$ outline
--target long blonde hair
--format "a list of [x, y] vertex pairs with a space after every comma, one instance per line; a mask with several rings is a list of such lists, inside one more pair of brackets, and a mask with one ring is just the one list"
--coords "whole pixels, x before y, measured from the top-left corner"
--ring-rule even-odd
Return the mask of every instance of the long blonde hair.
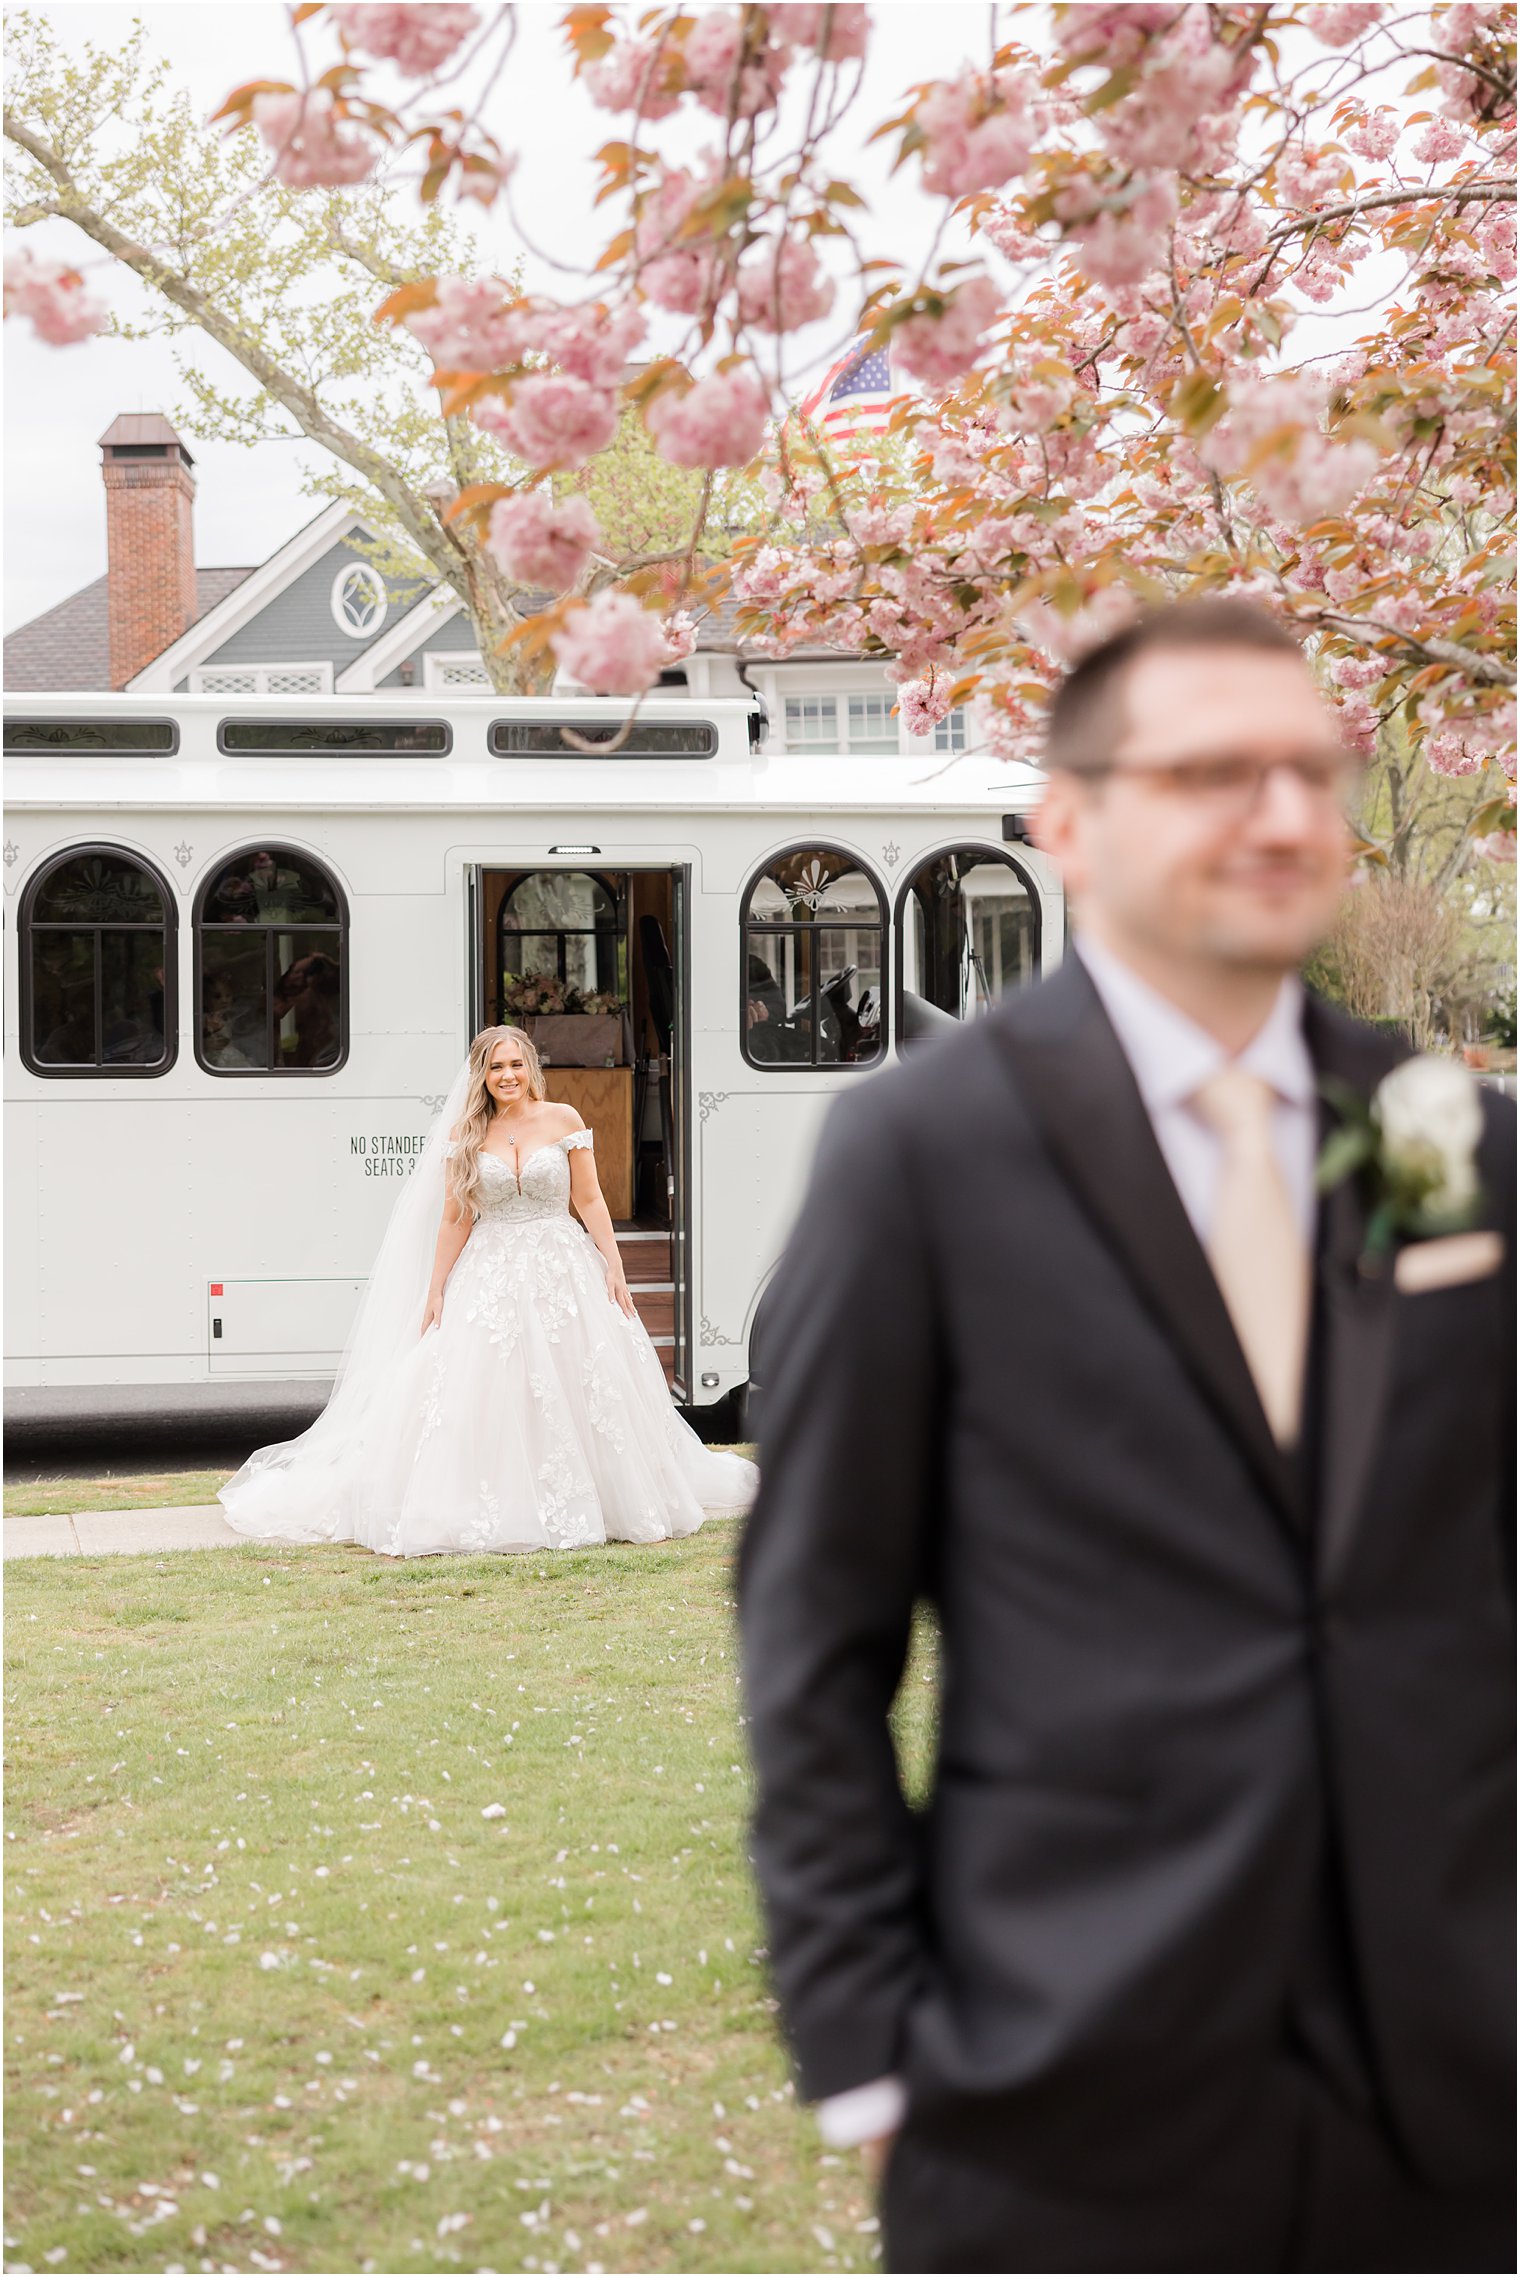
[[456, 1150], [448, 1165], [448, 1193], [475, 1219], [480, 1214], [474, 1198], [479, 1179], [479, 1158], [484, 1138], [497, 1109], [487, 1087], [487, 1076], [494, 1051], [503, 1042], [514, 1039], [521, 1047], [526, 1069], [529, 1094], [536, 1102], [545, 1099], [546, 1087], [541, 1063], [531, 1038], [519, 1027], [504, 1025], [483, 1029], [472, 1041], [469, 1054], [469, 1084], [462, 1113], [452, 1135]]

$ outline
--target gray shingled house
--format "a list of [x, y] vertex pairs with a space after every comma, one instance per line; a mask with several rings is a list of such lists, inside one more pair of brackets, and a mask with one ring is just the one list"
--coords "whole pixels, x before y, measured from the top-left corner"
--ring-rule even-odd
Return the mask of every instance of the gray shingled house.
[[[336, 503], [322, 510], [262, 564], [198, 568], [193, 546], [194, 457], [167, 419], [151, 413], [120, 415], [100, 440], [108, 535], [108, 572], [4, 638], [4, 678], [7, 692], [126, 689], [140, 692], [373, 694], [399, 688], [435, 691], [489, 686], [468, 616], [447, 588], [394, 590], [366, 558], [363, 515]], [[869, 755], [911, 747], [893, 710], [896, 693], [880, 665], [815, 650], [776, 660], [740, 648], [722, 614], [708, 614], [700, 624], [696, 652], [667, 677], [699, 698], [757, 691], [767, 704], [772, 748]], [[936, 729], [932, 749], [945, 752], [965, 747], [965, 722], [954, 714]]]

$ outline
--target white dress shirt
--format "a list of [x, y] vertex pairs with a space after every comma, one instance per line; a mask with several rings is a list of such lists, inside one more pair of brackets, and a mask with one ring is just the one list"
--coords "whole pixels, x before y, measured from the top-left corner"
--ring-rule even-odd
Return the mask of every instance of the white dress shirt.
[[[1232, 1061], [1224, 1046], [1108, 949], [1085, 938], [1076, 947], [1133, 1073], [1162, 1154], [1200, 1244], [1207, 1246], [1220, 1170], [1221, 1139], [1189, 1102], [1198, 1087]], [[1274, 1151], [1307, 1245], [1312, 1242], [1316, 1207], [1314, 1173], [1318, 1139], [1315, 1074], [1302, 1027], [1303, 993], [1297, 978], [1285, 976], [1267, 1019], [1234, 1063], [1267, 1082], [1275, 1096], [1272, 1130]], [[906, 2111], [906, 2092], [900, 2077], [889, 2075], [820, 2101], [816, 2111], [822, 2137], [834, 2148], [850, 2147], [897, 2131]]]
[[[1207, 1247], [1221, 1160], [1221, 1139], [1189, 1102], [1201, 1085], [1233, 1061], [1226, 1048], [1104, 946], [1084, 938], [1076, 946], [1132, 1070], [1161, 1151], [1200, 1243]], [[1274, 1152], [1307, 1245], [1313, 1241], [1316, 1206], [1314, 1173], [1318, 1136], [1315, 1073], [1302, 1028], [1303, 990], [1296, 976], [1283, 979], [1266, 1021], [1232, 1063], [1266, 1081], [1275, 1096], [1272, 1127]]]

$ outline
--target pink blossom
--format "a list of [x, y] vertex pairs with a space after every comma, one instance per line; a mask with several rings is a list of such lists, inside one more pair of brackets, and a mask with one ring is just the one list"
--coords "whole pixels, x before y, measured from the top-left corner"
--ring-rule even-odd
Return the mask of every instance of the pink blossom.
[[1341, 699], [1337, 709], [1337, 725], [1340, 738], [1347, 748], [1369, 757], [1375, 749], [1380, 723], [1377, 709], [1364, 695], [1352, 694]]
[[4, 311], [29, 318], [38, 337], [52, 346], [69, 346], [101, 332], [108, 320], [107, 306], [87, 291], [83, 277], [60, 261], [38, 257], [29, 247], [22, 246], [4, 256]]
[[979, 231], [1010, 261], [1030, 261], [1044, 259], [1049, 247], [1037, 230], [1029, 228], [1011, 210], [995, 208], [978, 222]]
[[1065, 373], [1058, 378], [1014, 380], [1000, 414], [1000, 423], [1008, 432], [1024, 436], [1047, 433], [1069, 413], [1077, 393], [1075, 377]]
[[738, 271], [740, 321], [764, 332], [788, 333], [827, 315], [835, 298], [834, 284], [825, 276], [810, 240], [791, 236], [779, 243], [762, 244]]
[[345, 129], [335, 113], [332, 94], [319, 86], [302, 95], [295, 91], [262, 93], [252, 100], [252, 121], [267, 147], [275, 151], [274, 176], [291, 189], [347, 186], [365, 179], [372, 171], [378, 152], [376, 144]]
[[1403, 124], [1393, 112], [1384, 111], [1371, 114], [1358, 124], [1345, 132], [1343, 139], [1349, 149], [1362, 158], [1375, 162], [1388, 158], [1397, 145]]
[[356, 0], [356, 4], [338, 4], [328, 10], [348, 44], [376, 57], [393, 61], [405, 75], [417, 78], [430, 76], [444, 65], [476, 29], [481, 19], [473, 6], [447, 4], [447, 0], [429, 0], [429, 4], [365, 4], [365, 0]]
[[1516, 214], [1513, 206], [1495, 205], [1479, 224], [1475, 233], [1490, 272], [1501, 285], [1513, 284], [1516, 276]]
[[635, 229], [635, 251], [640, 260], [639, 281], [644, 293], [658, 306], [677, 314], [699, 314], [716, 298], [723, 280], [719, 249], [711, 235], [690, 228], [698, 203], [711, 192], [721, 173], [721, 162], [709, 153], [698, 175], [677, 167], [668, 168], [642, 201]]
[[515, 449], [511, 424], [511, 411], [509, 403], [498, 394], [477, 399], [469, 406], [468, 415], [472, 423], [483, 432], [494, 437], [510, 449]]
[[816, 54], [823, 39], [822, 60], [832, 63], [865, 59], [869, 34], [869, 10], [860, 0], [840, 0], [833, 7], [811, 4], [811, 0], [794, 0], [794, 4], [773, 9], [771, 20], [772, 36], [801, 50]]
[[560, 668], [576, 683], [598, 694], [620, 696], [639, 695], [654, 684], [668, 656], [667, 641], [658, 619], [628, 594], [606, 590], [568, 615], [562, 627], [550, 637]]
[[553, 358], [568, 373], [594, 387], [611, 388], [621, 380], [634, 349], [643, 341], [647, 327], [640, 309], [631, 303], [613, 315], [601, 304], [592, 303], [569, 308], [537, 307], [529, 320], [534, 345]]
[[1132, 620], [1138, 607], [1129, 587], [1115, 583], [1096, 587], [1070, 616], [1062, 613], [1041, 598], [1026, 604], [1018, 613], [1018, 624], [1046, 656], [1065, 669]]
[[1407, 590], [1401, 593], [1380, 596], [1376, 614], [1381, 623], [1397, 631], [1418, 634], [1427, 628], [1431, 606], [1417, 590]]
[[414, 312], [406, 320], [406, 327], [430, 353], [440, 370], [498, 371], [519, 365], [533, 343], [529, 312], [498, 279], [439, 276], [434, 305]]
[[865, 507], [846, 511], [846, 526], [857, 546], [898, 548], [911, 536], [914, 523], [914, 508], [906, 504], [892, 508], [874, 500]]
[[535, 374], [515, 384], [506, 431], [508, 441], [533, 467], [574, 467], [607, 447], [617, 430], [617, 402], [612, 396], [568, 374]]
[[1201, 446], [1202, 457], [1219, 471], [1246, 478], [1273, 514], [1292, 526], [1341, 513], [1377, 470], [1378, 451], [1360, 437], [1338, 445], [1321, 433], [1325, 384], [1308, 373], [1287, 373], [1265, 381], [1252, 375], [1229, 387], [1229, 409]]
[[1484, 835], [1473, 841], [1474, 851], [1490, 860], [1503, 863], [1515, 863], [1517, 854], [1517, 834], [1513, 831], [1501, 831]]
[[697, 627], [695, 620], [687, 611], [679, 610], [664, 620], [662, 628], [666, 641], [666, 662], [673, 663], [681, 661], [693, 653], [696, 645]]
[[957, 199], [1001, 186], [1026, 167], [1038, 132], [1029, 110], [1029, 92], [1023, 80], [1010, 69], [997, 73], [995, 87], [981, 74], [968, 71], [957, 80], [938, 83], [920, 101], [913, 117], [927, 140], [923, 155], [923, 185], [932, 192]]
[[1335, 49], [1348, 47], [1365, 32], [1373, 28], [1386, 13], [1381, 0], [1340, 0], [1340, 4], [1309, 6], [1303, 9], [1301, 19], [1305, 27], [1324, 46]]
[[1343, 656], [1332, 660], [1329, 673], [1337, 686], [1354, 691], [1364, 691], [1375, 686], [1386, 674], [1387, 660], [1379, 657]]
[[[983, 688], [971, 707], [970, 728], [975, 745], [1002, 762], [1028, 761], [1035, 756], [1040, 738], [1037, 722], [1027, 703], [1006, 684]], [[1040, 659], [1031, 659], [1021, 669], [1019, 679], [1027, 681], [1039, 676], [1053, 682], [1054, 676]]]
[[1200, 167], [1205, 160], [1204, 141], [1210, 143], [1206, 162], [1215, 166], [1234, 140], [1230, 133], [1201, 136], [1202, 122], [1230, 107], [1249, 79], [1252, 67], [1251, 42], [1243, 41], [1233, 49], [1216, 41], [1208, 10], [1190, 7], [1179, 10], [1163, 35], [1147, 45], [1132, 94], [1098, 113], [1096, 124], [1105, 146], [1116, 159], [1131, 169]]
[[1467, 147], [1467, 138], [1460, 126], [1450, 119], [1436, 118], [1431, 120], [1410, 144], [1411, 155], [1421, 164], [1439, 164], [1458, 159]]
[[768, 416], [767, 396], [752, 371], [740, 367], [701, 379], [682, 395], [670, 390], [656, 397], [646, 412], [646, 422], [661, 456], [676, 465], [707, 468], [748, 464], [761, 448]]
[[1147, 40], [1162, 32], [1176, 20], [1177, 7], [1168, 0], [1116, 0], [1114, 5], [1084, 4], [1066, 6], [1057, 17], [1054, 28], [1055, 42], [1066, 58], [1103, 59], [1116, 66], [1140, 55]]
[[562, 591], [573, 584], [602, 537], [592, 508], [583, 497], [571, 496], [558, 503], [541, 488], [498, 501], [491, 510], [488, 543], [507, 575], [523, 586]]
[[1158, 175], [1144, 183], [1124, 212], [1106, 211], [1075, 227], [1070, 238], [1083, 271], [1096, 283], [1113, 286], [1135, 283], [1165, 263], [1168, 234], [1177, 204], [1175, 184], [1170, 176]]
[[894, 358], [903, 371], [932, 389], [951, 385], [977, 362], [985, 332], [1001, 309], [1002, 296], [995, 281], [984, 272], [973, 275], [945, 296], [943, 314], [920, 313], [909, 317], [894, 329], [892, 340]]
[[617, 112], [635, 112], [646, 121], [656, 121], [671, 115], [679, 106], [679, 92], [668, 85], [679, 53], [671, 42], [626, 38], [618, 40], [600, 61], [590, 66], [582, 76], [594, 103], [602, 109]]
[[684, 45], [682, 60], [687, 83], [703, 106], [722, 118], [748, 119], [774, 106], [786, 67], [786, 50], [769, 45], [757, 49], [751, 41], [746, 53], [744, 18], [735, 10], [711, 8], [697, 17]]
[[1467, 776], [1480, 771], [1484, 763], [1483, 755], [1472, 748], [1467, 739], [1456, 729], [1447, 729], [1427, 735], [1423, 744], [1423, 756], [1434, 771], [1449, 777]]
[[1279, 155], [1275, 172], [1276, 188], [1280, 200], [1299, 207], [1309, 208], [1339, 198], [1347, 188], [1344, 161], [1337, 152], [1329, 149], [1309, 150], [1289, 144]]
[[909, 733], [916, 737], [927, 735], [951, 710], [950, 692], [952, 683], [947, 675], [931, 673], [928, 679], [911, 682], [900, 689], [900, 709]]
[[648, 298], [658, 307], [674, 314], [699, 315], [717, 298], [722, 286], [722, 269], [711, 246], [701, 251], [678, 251], [646, 262], [640, 271], [640, 282]]

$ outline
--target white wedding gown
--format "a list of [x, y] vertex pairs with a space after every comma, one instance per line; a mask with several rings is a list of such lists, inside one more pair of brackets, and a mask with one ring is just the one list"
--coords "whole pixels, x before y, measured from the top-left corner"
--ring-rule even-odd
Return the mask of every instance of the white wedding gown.
[[609, 1297], [604, 1259], [569, 1208], [569, 1150], [592, 1142], [580, 1129], [529, 1154], [518, 1176], [504, 1159], [482, 1153], [477, 1219], [445, 1287], [441, 1321], [396, 1358], [360, 1445], [352, 1432], [333, 1456], [302, 1458], [302, 1442], [259, 1452], [220, 1492], [230, 1523], [241, 1532], [271, 1540], [350, 1540], [391, 1556], [565, 1549], [613, 1540], [646, 1543], [696, 1532], [707, 1514], [742, 1510], [752, 1500], [759, 1474], [743, 1457], [707, 1449], [674, 1408], [661, 1366], [644, 1328]]

